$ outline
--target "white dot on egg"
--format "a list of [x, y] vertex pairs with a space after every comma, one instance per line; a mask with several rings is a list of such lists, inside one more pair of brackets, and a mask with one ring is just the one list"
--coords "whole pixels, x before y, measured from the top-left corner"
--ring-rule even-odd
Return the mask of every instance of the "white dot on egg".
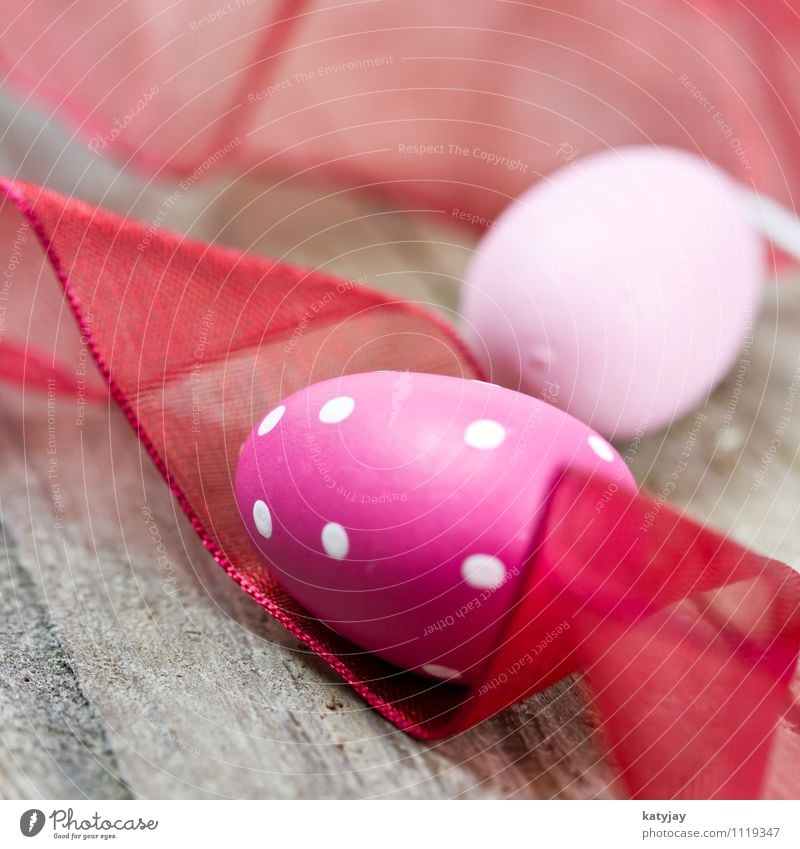
[[270, 511], [266, 503], [261, 500], [257, 500], [253, 506], [253, 519], [258, 531], [264, 538], [269, 539], [272, 534], [272, 519]]
[[461, 673], [457, 670], [453, 669], [449, 667], [437, 664], [427, 664], [422, 666], [422, 670], [427, 674], [433, 677], [445, 680], [449, 680], [459, 677]]
[[263, 436], [272, 430], [276, 426], [283, 416], [286, 410], [285, 406], [281, 405], [267, 414], [260, 424], [257, 432], [259, 436]]
[[615, 456], [614, 451], [610, 445], [603, 439], [595, 434], [593, 434], [588, 437], [588, 443], [591, 448], [598, 457], [607, 462], [612, 462]]
[[503, 563], [496, 557], [485, 554], [475, 554], [467, 557], [462, 563], [461, 572], [462, 577], [467, 584], [478, 589], [495, 589], [503, 583], [506, 577], [506, 569]]
[[321, 409], [319, 413], [319, 417], [320, 421], [327, 424], [331, 424], [340, 422], [347, 418], [353, 412], [355, 405], [354, 399], [348, 396], [340, 396], [326, 402]]
[[491, 450], [499, 446], [504, 440], [506, 436], [506, 430], [499, 422], [489, 419], [481, 419], [471, 422], [467, 427], [464, 434], [464, 439], [467, 445], [482, 450]]
[[323, 548], [328, 555], [336, 559], [343, 559], [347, 556], [349, 549], [349, 538], [347, 532], [343, 526], [334, 522], [330, 522], [325, 525], [322, 531], [321, 538]]

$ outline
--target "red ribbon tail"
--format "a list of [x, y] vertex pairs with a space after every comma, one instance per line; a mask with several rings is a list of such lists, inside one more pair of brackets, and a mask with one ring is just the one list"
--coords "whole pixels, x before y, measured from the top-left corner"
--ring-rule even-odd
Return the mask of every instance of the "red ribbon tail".
[[[771, 778], [782, 773], [782, 785], [790, 774], [788, 760], [798, 744], [775, 746], [776, 734], [795, 736], [784, 718], [791, 705], [789, 689], [800, 649], [800, 575], [783, 564], [747, 550], [643, 494], [620, 490], [614, 483], [568, 471], [556, 485], [524, 595], [507, 627], [506, 637], [486, 675], [492, 689], [478, 688], [477, 694], [490, 696], [483, 709], [496, 709], [509, 698], [518, 698], [547, 682], [547, 672], [581, 670], [591, 690], [591, 707], [630, 796], [638, 798], [755, 798], [770, 795]], [[781, 792], [798, 793], [800, 784], [796, 778]]]

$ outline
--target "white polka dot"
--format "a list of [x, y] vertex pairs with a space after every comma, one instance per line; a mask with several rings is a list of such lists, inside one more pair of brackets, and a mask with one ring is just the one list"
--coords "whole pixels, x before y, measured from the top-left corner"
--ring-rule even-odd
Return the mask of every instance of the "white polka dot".
[[272, 519], [270, 511], [266, 503], [262, 500], [258, 500], [254, 503], [253, 510], [253, 519], [258, 531], [264, 538], [269, 539], [272, 534]]
[[343, 526], [337, 523], [332, 522], [325, 525], [322, 531], [321, 538], [322, 544], [325, 551], [328, 555], [336, 559], [342, 559], [346, 558], [349, 550], [349, 538], [347, 532]]
[[485, 554], [474, 554], [464, 560], [461, 567], [461, 575], [467, 584], [478, 589], [494, 589], [501, 585], [506, 577], [506, 569], [504, 565], [498, 558]]
[[262, 421], [258, 428], [257, 432], [259, 436], [263, 436], [272, 430], [278, 423], [284, 414], [286, 409], [285, 406], [281, 405], [270, 412]]
[[322, 423], [337, 423], [342, 421], [348, 417], [353, 411], [355, 404], [353, 398], [346, 396], [339, 396], [325, 403], [319, 413], [319, 418]]
[[506, 430], [499, 422], [489, 419], [481, 419], [472, 422], [467, 427], [464, 434], [464, 439], [467, 445], [482, 450], [491, 450], [497, 447], [504, 441], [506, 434]]
[[588, 443], [591, 448], [598, 457], [607, 462], [612, 462], [615, 456], [614, 451], [610, 445], [600, 437], [594, 434], [593, 434], [588, 437]]
[[426, 664], [421, 667], [424, 672], [432, 677], [447, 680], [453, 679], [459, 677], [461, 673], [457, 670], [442, 665], [434, 664]]

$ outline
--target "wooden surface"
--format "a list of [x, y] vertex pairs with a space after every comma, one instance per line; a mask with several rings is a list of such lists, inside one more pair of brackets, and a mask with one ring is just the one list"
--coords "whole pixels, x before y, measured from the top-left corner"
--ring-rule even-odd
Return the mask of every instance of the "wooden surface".
[[[69, 426], [70, 412], [48, 411], [46, 399], [5, 388], [0, 395], [0, 796], [73, 798], [442, 797], [589, 797], [614, 795], [612, 777], [600, 758], [578, 682], [569, 679], [458, 738], [432, 745], [418, 743], [380, 719], [227, 578], [202, 547], [120, 413], [91, 409], [82, 430]], [[800, 563], [800, 399], [800, 289], [793, 279], [769, 285], [754, 337], [731, 375], [705, 407], [665, 432], [619, 447], [646, 488], [739, 539], [796, 566]], [[212, 181], [184, 194], [165, 226], [356, 277], [451, 312], [470, 245], [432, 222], [401, 215], [379, 205], [334, 197], [320, 202], [308, 189], [228, 184]], [[17, 133], [0, 145], [2, 169], [152, 220], [173, 190], [170, 186], [146, 186], [91, 159], [82, 148], [50, 131], [37, 137], [37, 118], [16, 119]], [[157, 543], [164, 543], [168, 559], [158, 559]], [[679, 463], [688, 450], [691, 461], [683, 472]], [[60, 424], [48, 433], [48, 413]]]

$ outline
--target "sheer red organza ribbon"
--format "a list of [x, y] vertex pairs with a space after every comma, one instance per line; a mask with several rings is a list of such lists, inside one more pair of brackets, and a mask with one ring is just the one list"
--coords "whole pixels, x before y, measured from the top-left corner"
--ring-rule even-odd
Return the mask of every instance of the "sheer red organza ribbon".
[[[211, 554], [237, 583], [358, 691], [365, 700], [397, 726], [424, 740], [455, 734], [570, 673], [581, 670], [590, 689], [589, 699], [628, 793], [641, 798], [741, 798], [797, 794], [797, 728], [790, 690], [800, 645], [800, 576], [784, 565], [753, 554], [641, 495], [566, 472], [557, 484], [519, 597], [505, 620], [504, 633], [479, 686], [470, 691], [401, 672], [338, 637], [304, 611], [276, 585], [251, 548], [237, 514], [232, 485], [239, 446], [255, 421], [284, 395], [307, 384], [342, 373], [376, 369], [407, 369], [473, 377], [479, 372], [453, 331], [433, 316], [355, 284], [167, 234], [28, 184], [1, 182], [0, 240], [8, 260], [0, 353], [0, 375], [31, 388], [54, 387], [79, 405], [110, 394], [126, 415]], [[100, 369], [94, 373], [79, 366], [87, 348]]]
[[134, 164], [148, 174], [202, 175], [210, 165], [234, 173], [258, 173], [317, 184], [333, 178], [338, 186], [387, 193], [398, 208], [426, 208], [451, 221], [485, 225], [527, 187], [577, 155], [630, 143], [672, 145], [708, 156], [742, 182], [792, 207], [800, 204], [800, 3], [796, 0], [666, 0], [511, 2], [282, 0], [226, 5], [213, 0], [126, 0], [110, 5], [104, 0], [65, 4], [59, 0], [5, 0], [0, 42], [0, 66], [16, 90], [65, 120], [99, 155]]

